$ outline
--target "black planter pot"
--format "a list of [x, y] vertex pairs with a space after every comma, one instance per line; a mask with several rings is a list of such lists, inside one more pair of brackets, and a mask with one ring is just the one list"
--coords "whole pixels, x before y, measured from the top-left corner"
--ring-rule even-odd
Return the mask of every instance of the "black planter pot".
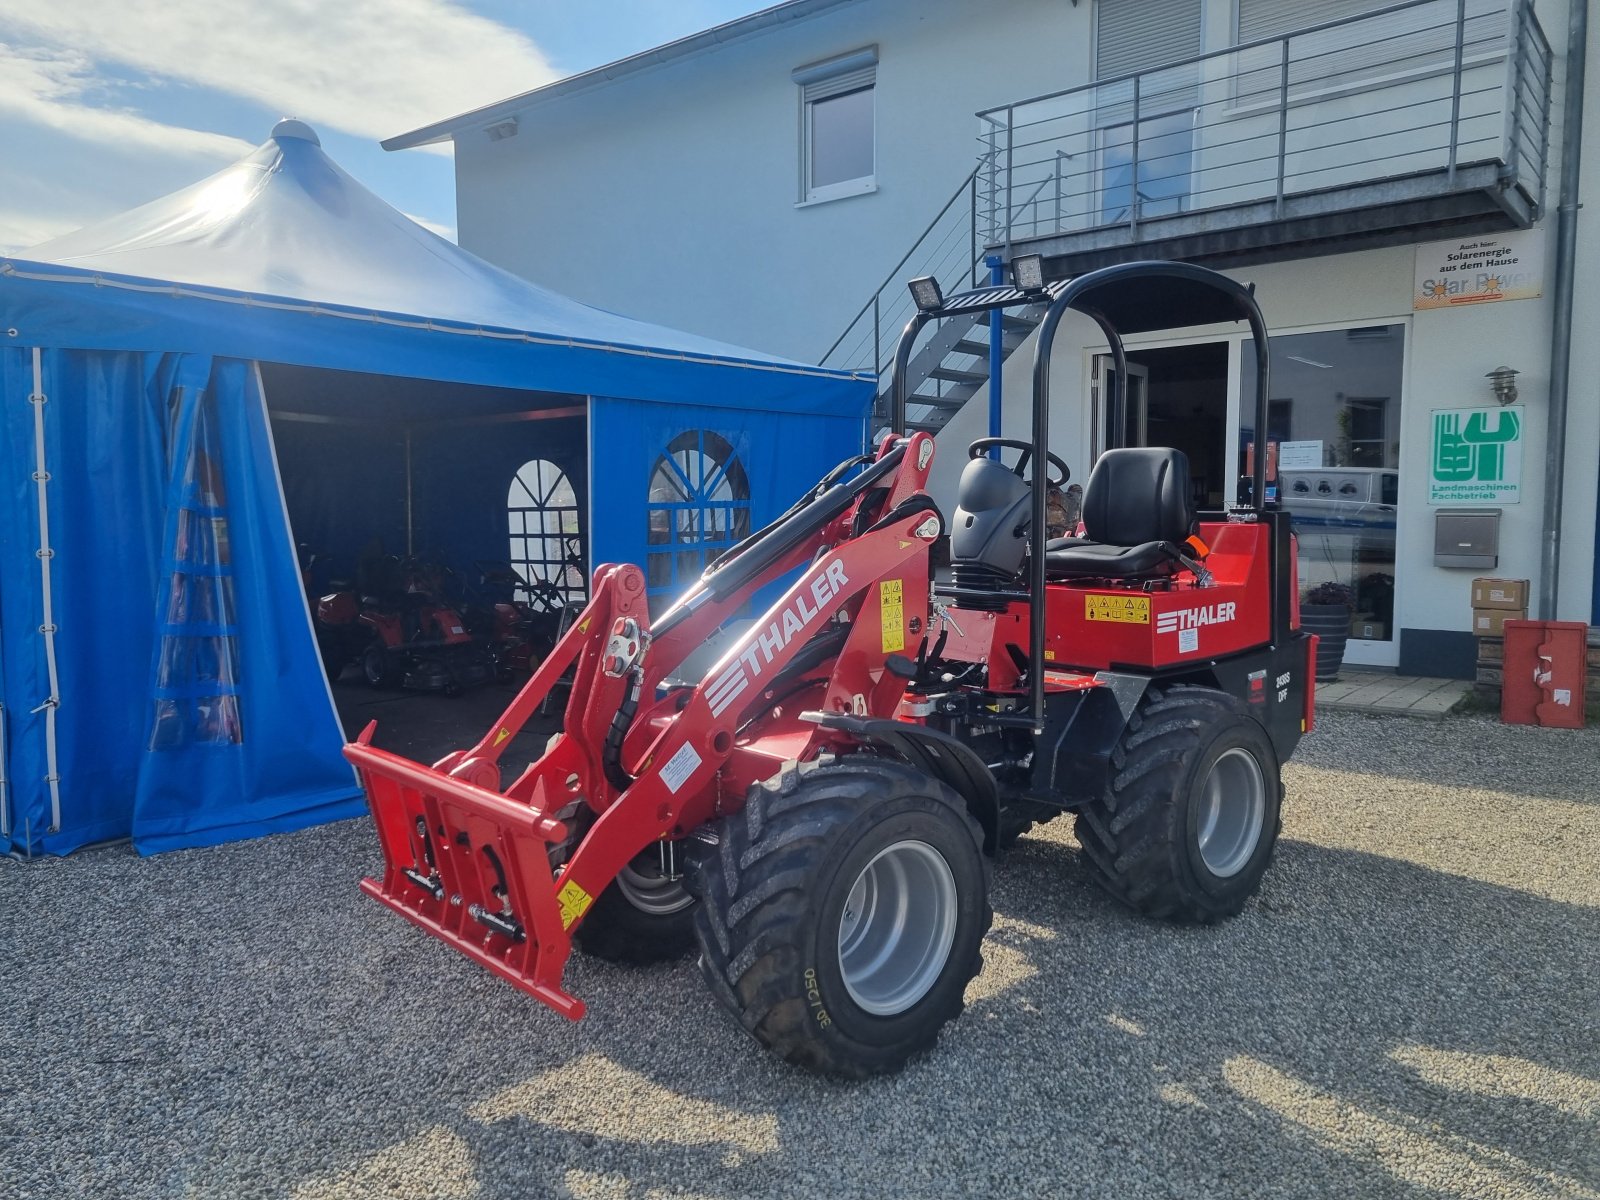
[[1300, 607], [1301, 630], [1319, 636], [1316, 663], [1316, 679], [1319, 683], [1336, 681], [1342, 664], [1352, 618], [1352, 610], [1346, 605], [1303, 604]]

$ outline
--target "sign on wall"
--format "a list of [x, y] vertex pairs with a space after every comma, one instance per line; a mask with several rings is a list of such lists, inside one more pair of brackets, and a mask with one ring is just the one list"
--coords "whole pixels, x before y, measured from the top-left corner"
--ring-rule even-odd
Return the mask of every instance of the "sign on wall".
[[1458, 240], [1423, 244], [1416, 247], [1414, 297], [1414, 311], [1539, 297], [1542, 293], [1544, 263], [1544, 231], [1527, 230], [1494, 235], [1480, 235]]
[[1429, 503], [1433, 505], [1499, 503], [1512, 504], [1519, 503], [1524, 421], [1524, 406], [1432, 410], [1432, 449], [1430, 465]]

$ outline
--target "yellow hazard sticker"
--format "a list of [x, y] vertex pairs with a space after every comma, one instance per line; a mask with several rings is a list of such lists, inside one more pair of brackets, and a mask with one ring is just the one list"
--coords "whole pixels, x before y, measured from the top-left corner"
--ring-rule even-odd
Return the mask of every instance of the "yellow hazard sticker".
[[574, 881], [569, 880], [559, 889], [558, 900], [563, 928], [568, 929], [581, 918], [593, 902], [593, 897], [587, 893]]
[[886, 653], [903, 651], [905, 645], [904, 630], [903, 581], [898, 579], [881, 581], [880, 586], [880, 621], [882, 633], [882, 651]]
[[1144, 624], [1150, 624], [1150, 598], [1145, 595], [1086, 595], [1085, 600], [1085, 614], [1086, 620]]
[[512, 736], [508, 729], [501, 727], [497, 732], [493, 743], [495, 747], [499, 746], [505, 741]]
[[590, 618], [585, 618], [577, 627], [577, 632], [582, 635], [587, 633], [590, 623]]

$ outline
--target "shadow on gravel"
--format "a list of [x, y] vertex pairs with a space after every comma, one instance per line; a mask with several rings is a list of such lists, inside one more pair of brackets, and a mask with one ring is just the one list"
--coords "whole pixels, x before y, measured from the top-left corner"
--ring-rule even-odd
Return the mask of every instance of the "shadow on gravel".
[[255, 842], [141, 860], [111, 851], [26, 866], [0, 862], [9, 974], [0, 1052], [0, 1174], [20, 1197], [94, 1196], [505, 1197], [994, 1196], [1593, 1195], [1600, 1187], [1594, 1128], [1600, 1101], [1595, 912], [1385, 858], [1285, 841], [1260, 897], [1237, 919], [1215, 929], [1177, 929], [1127, 915], [1092, 887], [1061, 822], [1023, 840], [995, 876], [996, 927], [967, 1014], [901, 1076], [857, 1086], [821, 1082], [773, 1060], [719, 1012], [690, 962], [637, 971], [574, 957], [568, 986], [591, 1003], [585, 1022], [569, 1024], [358, 895], [354, 882], [378, 857], [365, 820]]

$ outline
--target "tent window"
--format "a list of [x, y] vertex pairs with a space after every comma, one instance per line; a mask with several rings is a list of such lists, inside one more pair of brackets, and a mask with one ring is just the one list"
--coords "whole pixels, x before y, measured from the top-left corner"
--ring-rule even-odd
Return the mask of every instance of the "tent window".
[[[521, 466], [510, 486], [507, 503], [509, 536], [509, 559], [514, 570], [529, 583], [549, 582], [557, 586], [567, 601], [581, 602], [585, 595], [577, 497], [568, 477], [555, 463], [537, 458]], [[531, 592], [525, 587], [517, 588], [517, 599], [531, 600]]]
[[167, 551], [169, 569], [154, 693], [154, 718], [149, 749], [164, 750], [191, 744], [233, 744], [243, 741], [239, 702], [239, 629], [233, 581], [227, 499], [220, 448], [208, 394], [199, 398], [180, 483], [180, 497]]
[[748, 478], [730, 442], [712, 431], [694, 430], [676, 436], [657, 461], [651, 475], [648, 510], [647, 591], [652, 595], [677, 595], [701, 575], [707, 563], [750, 532], [750, 490]]

